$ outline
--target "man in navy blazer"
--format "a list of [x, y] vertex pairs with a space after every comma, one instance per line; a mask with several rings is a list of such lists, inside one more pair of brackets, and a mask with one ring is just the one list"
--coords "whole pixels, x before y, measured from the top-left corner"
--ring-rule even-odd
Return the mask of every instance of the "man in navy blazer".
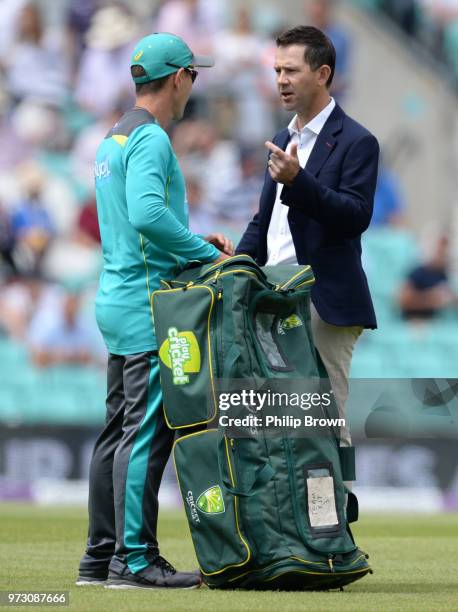
[[[335, 67], [335, 50], [330, 40], [318, 29], [308, 26], [298, 26], [278, 36], [275, 64], [277, 83], [283, 107], [296, 113], [288, 127], [277, 134], [272, 142], [265, 143], [270, 153], [258, 212], [248, 226], [235, 252], [249, 254], [261, 265], [273, 265], [283, 263], [311, 264], [316, 280], [311, 295], [312, 300], [311, 317], [315, 344], [328, 371], [340, 413], [345, 418], [345, 403], [348, 396], [348, 382], [353, 346], [364, 328], [376, 329], [376, 320], [366, 277], [361, 264], [361, 235], [367, 228], [371, 220], [378, 165], [379, 148], [376, 138], [366, 129], [345, 114], [328, 93]], [[341, 431], [342, 444], [351, 444], [348, 427]]]

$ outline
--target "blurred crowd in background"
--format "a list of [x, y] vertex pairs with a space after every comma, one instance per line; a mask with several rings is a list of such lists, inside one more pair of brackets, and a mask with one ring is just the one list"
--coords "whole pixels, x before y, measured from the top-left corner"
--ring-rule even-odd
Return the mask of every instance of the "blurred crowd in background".
[[[103, 363], [106, 356], [93, 317], [93, 299], [101, 266], [100, 241], [93, 187], [93, 163], [97, 146], [120, 115], [132, 105], [134, 89], [129, 70], [131, 52], [137, 39], [154, 31], [169, 31], [182, 36], [196, 53], [214, 54], [216, 68], [200, 71], [184, 120], [174, 126], [169, 134], [186, 178], [191, 230], [201, 234], [223, 230], [236, 241], [256, 209], [262, 184], [265, 159], [263, 142], [290, 121], [278, 105], [273, 66], [276, 35], [291, 25], [283, 16], [280, 8], [251, 11], [245, 6], [237, 8], [228, 0], [167, 0], [160, 2], [113, 3], [95, 0], [63, 1], [0, 0], [0, 333], [27, 346], [34, 365], [41, 367], [62, 363], [80, 364]], [[373, 2], [409, 33], [425, 42], [428, 49], [458, 78], [456, 44], [458, 21], [458, 2], [433, 0]], [[342, 105], [351, 93], [351, 64], [354, 51], [351, 36], [335, 17], [330, 0], [304, 1], [302, 22], [318, 26], [330, 36], [336, 46], [338, 62], [332, 93]], [[372, 226], [402, 226], [405, 203], [398, 177], [389, 168], [381, 167]], [[456, 299], [442, 291], [448, 275], [430, 275], [432, 286], [442, 287], [437, 306]], [[412, 294], [401, 289], [400, 308], [410, 310]], [[438, 265], [447, 268], [443, 242]], [[425, 311], [437, 307], [432, 297]], [[410, 275], [408, 282], [412, 285], [418, 277]]]
[[437, 61], [442, 62], [449, 71], [453, 80], [458, 86], [458, 0], [375, 0], [380, 10], [400, 25], [407, 34], [418, 41]]

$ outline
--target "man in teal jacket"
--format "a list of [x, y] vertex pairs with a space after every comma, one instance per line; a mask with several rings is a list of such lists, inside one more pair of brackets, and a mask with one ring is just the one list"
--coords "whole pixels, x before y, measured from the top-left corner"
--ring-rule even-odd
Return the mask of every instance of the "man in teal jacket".
[[194, 588], [200, 585], [200, 574], [196, 572], [178, 572], [160, 555], [156, 536], [159, 484], [173, 443], [173, 432], [167, 428], [163, 415], [157, 349], [151, 305], [151, 293], [160, 287], [160, 279], [170, 279], [190, 260], [212, 262], [222, 260], [232, 253], [232, 244], [218, 233], [204, 239], [188, 231], [188, 216], [184, 178], [165, 130], [172, 120], [181, 119], [197, 73], [195, 67], [213, 65], [211, 58], [195, 56], [183, 40], [171, 34], [157, 33], [143, 38], [135, 48], [131, 63], [131, 72], [136, 88], [136, 105], [116, 123], [99, 146], [95, 164], [96, 195], [104, 262], [96, 304], [96, 318], [109, 352], [107, 383], [106, 424], [96, 443], [90, 469], [89, 492], [89, 532], [86, 552], [81, 561], [77, 585], [105, 584], [112, 588]]

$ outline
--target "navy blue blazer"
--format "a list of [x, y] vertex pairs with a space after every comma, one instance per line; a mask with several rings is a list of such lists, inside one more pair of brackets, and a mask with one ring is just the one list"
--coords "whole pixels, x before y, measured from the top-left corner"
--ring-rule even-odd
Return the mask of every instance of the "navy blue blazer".
[[[361, 235], [367, 228], [371, 220], [378, 168], [379, 146], [377, 140], [368, 130], [346, 115], [337, 104], [319, 134], [305, 168], [300, 170], [290, 187], [284, 186], [281, 195], [282, 202], [289, 207], [288, 220], [299, 264], [310, 264], [317, 279], [310, 296], [321, 318], [325, 321], [338, 326], [360, 325], [370, 329], [378, 327], [366, 277], [361, 262]], [[236, 250], [237, 254], [243, 253], [251, 255], [259, 265], [265, 265], [267, 258], [267, 234], [276, 196], [277, 183], [273, 181], [267, 169], [258, 212], [248, 226]], [[289, 129], [284, 129], [276, 135], [273, 142], [285, 151], [290, 138]]]

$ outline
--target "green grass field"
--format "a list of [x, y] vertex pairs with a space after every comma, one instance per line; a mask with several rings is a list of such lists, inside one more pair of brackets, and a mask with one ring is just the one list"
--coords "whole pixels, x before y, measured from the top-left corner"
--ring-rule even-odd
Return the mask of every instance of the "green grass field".
[[[101, 587], [79, 588], [74, 585], [79, 559], [85, 542], [86, 526], [85, 510], [53, 507], [36, 508], [28, 505], [0, 504], [0, 590], [70, 590], [70, 609], [86, 611], [113, 610], [130, 611], [147, 610], [157, 612], [203, 610], [214, 612], [233, 611], [266, 611], [329, 610], [343, 611], [402, 610], [458, 610], [458, 515], [415, 516], [367, 515], [356, 525], [354, 531], [358, 544], [369, 553], [375, 573], [346, 588], [344, 592], [304, 593], [213, 591], [205, 587], [195, 591], [111, 591]], [[181, 569], [197, 567], [188, 530], [183, 513], [166, 511], [161, 514], [159, 535], [162, 554]]]

